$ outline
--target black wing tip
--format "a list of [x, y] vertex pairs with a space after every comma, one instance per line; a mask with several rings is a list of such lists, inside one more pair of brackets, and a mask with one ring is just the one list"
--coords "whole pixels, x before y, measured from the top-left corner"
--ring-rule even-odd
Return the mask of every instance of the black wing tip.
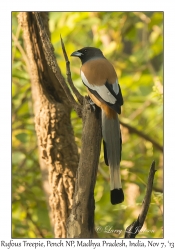
[[106, 144], [104, 140], [103, 139], [104, 152], [104, 160], [106, 165], [109, 166], [107, 154]]
[[114, 205], [121, 203], [124, 201], [124, 194], [122, 188], [118, 189], [115, 189], [111, 190], [111, 204]]

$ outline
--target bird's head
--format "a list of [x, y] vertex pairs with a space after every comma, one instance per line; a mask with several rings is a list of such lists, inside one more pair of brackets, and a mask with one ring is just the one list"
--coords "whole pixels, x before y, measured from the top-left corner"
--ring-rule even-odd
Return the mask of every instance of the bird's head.
[[91, 59], [100, 58], [98, 57], [104, 58], [104, 57], [100, 49], [93, 47], [85, 47], [72, 53], [71, 56], [79, 57], [82, 62], [82, 64]]

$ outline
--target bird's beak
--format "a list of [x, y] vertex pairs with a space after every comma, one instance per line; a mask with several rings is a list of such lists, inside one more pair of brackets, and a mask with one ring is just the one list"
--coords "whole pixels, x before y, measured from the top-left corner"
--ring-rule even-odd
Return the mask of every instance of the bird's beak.
[[71, 56], [80, 57], [84, 54], [83, 53], [76, 51], [72, 53]]

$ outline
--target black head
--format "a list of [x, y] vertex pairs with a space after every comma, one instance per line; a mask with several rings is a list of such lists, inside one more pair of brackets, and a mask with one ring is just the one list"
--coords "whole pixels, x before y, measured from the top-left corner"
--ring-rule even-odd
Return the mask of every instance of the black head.
[[82, 64], [91, 59], [100, 57], [104, 58], [104, 57], [100, 49], [92, 47], [85, 47], [72, 53], [71, 56], [79, 57], [81, 59], [82, 63]]

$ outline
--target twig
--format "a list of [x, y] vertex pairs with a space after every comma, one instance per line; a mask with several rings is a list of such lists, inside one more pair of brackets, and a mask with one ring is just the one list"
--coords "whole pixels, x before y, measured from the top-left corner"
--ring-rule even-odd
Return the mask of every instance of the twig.
[[42, 19], [39, 12], [33, 12], [33, 13], [35, 16], [39, 30], [39, 32], [43, 49], [43, 50], [47, 63], [51, 69], [57, 80], [58, 80], [62, 87], [66, 95], [72, 106], [79, 116], [81, 117], [82, 109], [81, 105], [78, 104], [75, 100], [64, 80], [61, 74], [60, 75], [60, 70], [58, 67], [56, 59], [54, 53], [54, 49], [51, 43], [47, 33], [44, 26]]
[[[18, 40], [19, 36], [21, 27], [19, 26], [21, 25], [18, 25], [15, 37], [18, 42]], [[15, 56], [17, 46], [15, 43], [14, 50], [12, 56], [12, 64], [13, 64]], [[13, 40], [13, 35], [14, 35], [12, 31], [12, 38]]]
[[156, 192], [163, 193], [163, 189], [158, 187], [154, 187], [153, 190]]
[[134, 133], [138, 135], [146, 140], [150, 141], [158, 150], [163, 151], [163, 146], [158, 143], [153, 139], [151, 138], [147, 135], [142, 132], [131, 126], [126, 123], [124, 123], [124, 122], [120, 120], [120, 124], [125, 127], [129, 129], [128, 130], [132, 133]]
[[77, 98], [80, 104], [83, 105], [83, 97], [78, 91], [75, 87], [72, 80], [71, 75], [70, 66], [70, 62], [69, 62], [67, 54], [65, 48], [61, 35], [60, 36], [61, 41], [62, 49], [66, 63], [66, 70], [67, 80], [73, 92]]
[[25, 61], [27, 68], [28, 71], [29, 69], [29, 65], [30, 67], [29, 62], [29, 61], [24, 50], [20, 44], [17, 37], [12, 33], [12, 38], [14, 42], [16, 47], [17, 47], [20, 52], [22, 56], [24, 61]]
[[141, 211], [139, 215], [137, 220], [133, 222], [130, 226], [127, 227], [125, 234], [125, 238], [135, 238], [137, 234], [138, 234], [142, 227], [144, 223], [149, 207], [151, 199], [151, 195], [153, 187], [153, 185], [154, 175], [156, 171], [155, 168], [155, 161], [153, 161], [151, 165], [149, 174], [147, 184], [147, 188], [146, 193], [144, 199], [142, 203]]
[[141, 107], [140, 107], [131, 114], [128, 118], [128, 119], [133, 120], [140, 114], [144, 111], [145, 108], [151, 104], [150, 100], [146, 100]]
[[45, 238], [45, 237], [42, 231], [37, 224], [32, 218], [31, 214], [27, 211], [27, 216], [28, 218], [33, 224], [36, 228], [41, 237], [41, 238]]
[[[33, 153], [37, 148], [38, 146], [37, 145], [29, 151], [24, 159], [19, 166], [19, 169], [22, 169], [24, 166], [26, 162], [26, 161]], [[25, 152], [24, 153], [25, 155]]]
[[[17, 113], [23, 104], [26, 103], [26, 102], [28, 99], [27, 95], [29, 91], [30, 93], [31, 89], [30, 86], [25, 92], [25, 96], [22, 98], [20, 103], [19, 106], [14, 109], [12, 119], [12, 124], [15, 120], [15, 116], [16, 118]], [[18, 96], [19, 93], [18, 93], [12, 98], [16, 98], [14, 97]]]

